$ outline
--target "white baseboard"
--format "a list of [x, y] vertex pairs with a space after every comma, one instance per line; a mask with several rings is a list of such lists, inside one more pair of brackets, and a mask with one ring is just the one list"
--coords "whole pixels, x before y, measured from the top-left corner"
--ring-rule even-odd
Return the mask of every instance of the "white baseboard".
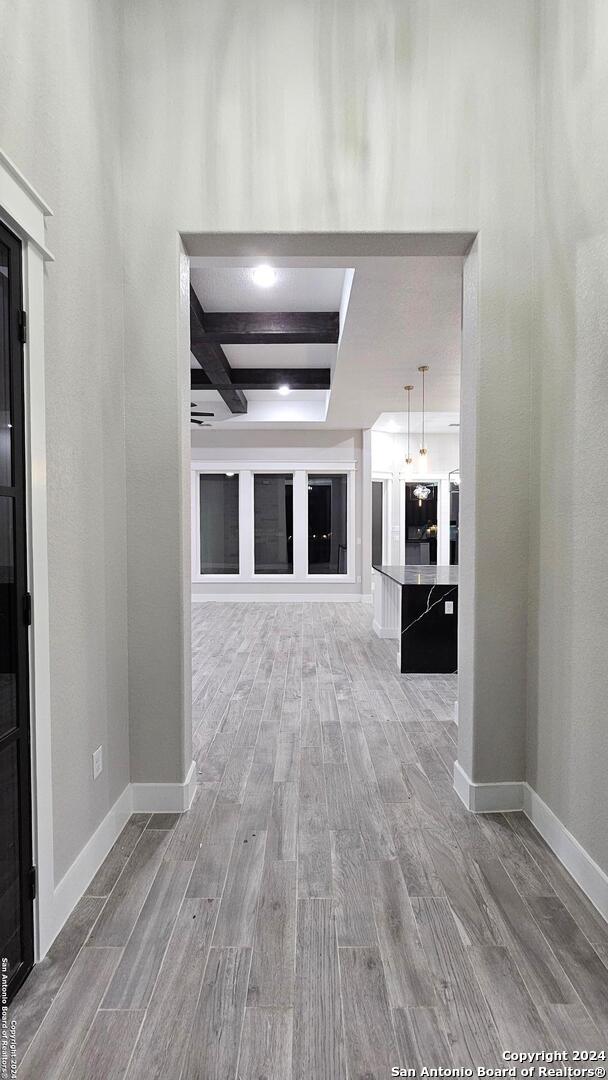
[[39, 960], [43, 957], [87, 888], [124, 827], [132, 811], [131, 785], [127, 785], [57, 885], [50, 896], [39, 898]]
[[196, 765], [193, 760], [184, 783], [128, 784], [50, 895], [40, 895], [36, 902], [38, 906], [38, 950], [37, 961], [43, 958], [97, 872], [133, 812], [184, 812], [190, 808], [196, 789]]
[[457, 760], [454, 765], [454, 788], [467, 809], [476, 813], [490, 813], [523, 810], [523, 782], [474, 783], [468, 776]]
[[526, 782], [524, 786], [524, 797], [523, 810], [537, 830], [583, 891], [599, 911], [603, 918], [608, 920], [608, 876], [563, 824], [541, 797]]
[[184, 783], [131, 783], [132, 799], [132, 811], [137, 812], [151, 813], [158, 812], [167, 812], [180, 813], [188, 810], [194, 797], [196, 786], [196, 765], [193, 760]]
[[384, 639], [399, 639], [399, 630], [395, 628], [385, 627], [381, 627], [374, 618], [372, 625], [373, 630], [378, 637]]
[[333, 603], [340, 602], [363, 603], [371, 604], [372, 600], [371, 594], [352, 594], [292, 593], [270, 594], [248, 593], [231, 594], [213, 593], [204, 594], [193, 593], [191, 599], [193, 603], [219, 602], [224, 603], [303, 603], [318, 602]]
[[454, 788], [467, 809], [477, 813], [523, 811], [568, 872], [604, 918], [608, 920], [608, 874], [600, 867], [550, 808], [527, 782], [473, 783], [459, 763], [454, 763]]

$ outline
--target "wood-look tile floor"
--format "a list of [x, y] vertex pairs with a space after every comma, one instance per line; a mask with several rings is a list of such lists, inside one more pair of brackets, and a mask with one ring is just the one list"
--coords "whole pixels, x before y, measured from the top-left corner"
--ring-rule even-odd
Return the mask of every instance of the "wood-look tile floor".
[[187, 815], [134, 815], [51, 950], [29, 979], [14, 1005], [21, 1080], [195, 1080], [369, 1080], [391, 1076], [391, 1067], [500, 1065], [502, 1050], [604, 1049], [608, 1041], [608, 927], [522, 815], [469, 815], [453, 792], [455, 677], [401, 677], [396, 670], [395, 645], [372, 635], [370, 608], [362, 604], [198, 604], [193, 612], [195, 749], [199, 782], [195, 803]]

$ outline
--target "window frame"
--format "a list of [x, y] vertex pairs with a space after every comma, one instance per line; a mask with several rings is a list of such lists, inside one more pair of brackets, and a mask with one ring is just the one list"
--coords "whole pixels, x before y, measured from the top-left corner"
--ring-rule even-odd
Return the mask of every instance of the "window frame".
[[[351, 552], [353, 541], [351, 527], [354, 508], [351, 499], [354, 494], [354, 484], [349, 477], [349, 473], [343, 469], [334, 469], [308, 468], [306, 473], [305, 510], [304, 516], [305, 524], [305, 536], [306, 580], [317, 582], [327, 581], [332, 582], [348, 581], [352, 572]], [[315, 475], [329, 476], [342, 475], [347, 475], [347, 497], [346, 501], [347, 511], [347, 565], [346, 572], [341, 574], [317, 574], [309, 572], [308, 527], [308, 477]]]
[[[352, 584], [356, 582], [356, 461], [308, 461], [304, 460], [248, 461], [223, 459], [215, 461], [192, 460], [191, 467], [192, 583], [201, 584], [239, 583], [248, 585], [274, 583], [292, 584], [321, 583]], [[200, 574], [200, 474], [233, 472], [239, 475], [239, 574]], [[254, 474], [276, 474], [292, 473], [293, 480], [293, 573], [271, 574], [255, 573], [254, 554]], [[347, 572], [343, 574], [312, 574], [308, 572], [308, 475], [328, 475], [347, 474]]]
[[242, 570], [241, 518], [240, 507], [242, 492], [240, 477], [238, 487], [238, 503], [239, 507], [238, 518], [238, 545], [239, 557], [238, 562], [239, 568], [236, 573], [223, 573], [219, 574], [203, 573], [201, 569], [201, 557], [202, 551], [200, 521], [201, 494], [200, 487], [200, 475], [221, 475], [233, 470], [237, 475], [237, 470], [205, 469], [198, 473], [195, 479], [197, 487], [197, 511], [196, 526], [193, 531], [197, 536], [198, 548], [196, 556], [196, 562], [193, 568], [197, 569], [201, 581], [234, 580], [239, 580]]
[[[276, 467], [271, 470], [266, 468], [262, 469], [256, 467], [250, 469], [251, 501], [251, 519], [248, 525], [247, 543], [251, 545], [251, 580], [264, 582], [281, 581], [293, 582], [296, 578], [296, 554], [297, 506], [296, 499], [297, 493], [296, 476], [294, 471], [291, 467], [283, 468]], [[268, 573], [256, 572], [255, 567], [255, 475], [283, 476], [292, 474], [293, 490], [293, 519], [292, 523], [293, 537], [292, 543], [293, 559], [293, 571], [284, 573]]]
[[381, 482], [383, 486], [383, 539], [382, 562], [386, 565], [390, 565], [392, 560], [393, 534], [393, 486], [394, 474], [391, 472], [374, 470], [372, 473], [372, 482]]

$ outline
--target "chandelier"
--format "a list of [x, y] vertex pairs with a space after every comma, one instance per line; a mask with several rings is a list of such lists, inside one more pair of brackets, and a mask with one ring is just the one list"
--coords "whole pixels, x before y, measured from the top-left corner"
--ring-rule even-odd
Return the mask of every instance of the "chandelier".
[[431, 489], [427, 486], [423, 484], [417, 484], [413, 491], [414, 497], [418, 499], [419, 506], [421, 506], [423, 501], [426, 501], [431, 493]]

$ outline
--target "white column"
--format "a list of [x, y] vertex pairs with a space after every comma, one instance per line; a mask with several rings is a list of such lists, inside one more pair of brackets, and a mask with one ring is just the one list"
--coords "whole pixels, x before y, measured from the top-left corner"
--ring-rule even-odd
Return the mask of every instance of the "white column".
[[253, 578], [254, 572], [254, 506], [253, 473], [249, 470], [240, 471], [239, 496], [239, 533], [240, 573], [245, 580]]
[[293, 504], [294, 508], [293, 517], [293, 551], [294, 573], [295, 580], [303, 580], [308, 572], [308, 493], [307, 474], [306, 470], [295, 470], [294, 477]]
[[394, 639], [400, 637], [401, 619], [401, 608], [402, 590], [399, 584], [383, 574], [375, 573], [374, 600], [374, 613], [373, 628], [378, 637]]
[[437, 561], [439, 565], [449, 565], [450, 559], [450, 486], [449, 479], [441, 479], [439, 483], [438, 528], [438, 557]]

